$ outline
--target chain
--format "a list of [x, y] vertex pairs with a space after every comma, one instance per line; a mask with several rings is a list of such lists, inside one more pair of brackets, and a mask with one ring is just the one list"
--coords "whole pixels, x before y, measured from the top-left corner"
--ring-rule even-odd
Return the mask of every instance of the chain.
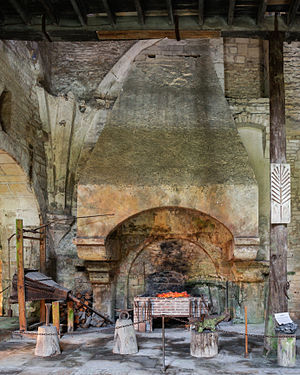
[[[277, 337], [288, 338], [295, 337], [296, 339], [300, 339], [300, 336], [294, 335], [284, 335], [280, 334], [279, 336], [273, 335], [256, 334], [250, 333], [246, 333], [248, 334], [238, 332], [228, 331], [218, 328], [217, 328], [216, 332], [217, 332], [234, 335], [237, 336], [261, 338], [279, 338]], [[115, 330], [138, 325], [141, 323], [150, 322], [148, 321], [152, 318], [149, 318], [141, 320], [138, 321], [117, 327], [111, 325], [106, 327], [102, 327], [105, 329], [114, 328]], [[170, 318], [180, 322], [186, 325], [188, 323], [184, 320], [173, 316], [167, 315], [162, 315], [160, 316], [155, 316], [157, 317], [161, 317]], [[58, 334], [50, 333], [39, 333], [34, 331], [30, 331], [29, 334], [39, 336], [39, 335], [44, 336], [55, 336]], [[15, 333], [19, 333], [21, 334], [25, 332], [21, 331], [15, 331]], [[82, 334], [86, 333], [87, 332], [82, 332]]]

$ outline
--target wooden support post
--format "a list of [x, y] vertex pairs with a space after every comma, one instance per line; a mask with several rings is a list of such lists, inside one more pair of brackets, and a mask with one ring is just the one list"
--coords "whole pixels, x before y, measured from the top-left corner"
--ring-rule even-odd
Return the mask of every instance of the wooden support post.
[[60, 336], [60, 320], [59, 305], [59, 301], [56, 301], [52, 302], [52, 317], [53, 325], [56, 327], [59, 338]]
[[67, 304], [67, 326], [68, 324], [67, 331], [69, 332], [73, 332], [74, 330], [74, 303], [72, 301], [68, 301]]
[[16, 223], [16, 248], [17, 252], [16, 254], [18, 274], [17, 290], [18, 292], [19, 316], [19, 327], [20, 331], [26, 331], [27, 329], [26, 313], [25, 294], [25, 290], [24, 267], [24, 261], [23, 238], [23, 220], [17, 218]]
[[248, 334], [247, 317], [247, 306], [245, 306], [245, 358], [249, 357], [248, 356]]
[[[269, 78], [270, 100], [270, 163], [286, 163], [286, 146], [285, 123], [285, 98], [284, 81], [283, 48], [284, 34], [278, 31], [274, 31], [270, 36], [269, 45]], [[266, 336], [275, 336], [274, 313], [284, 312], [288, 310], [287, 295], [287, 248], [288, 244], [287, 231], [287, 224], [271, 224], [270, 233], [270, 260], [269, 291], [266, 318], [265, 332]], [[269, 337], [265, 337], [265, 349], [268, 353], [272, 352], [275, 353], [277, 346], [277, 340]], [[275, 30], [278, 29], [275, 22]]]
[[[46, 228], [44, 228], [40, 231], [42, 232], [40, 238], [40, 272], [45, 274], [46, 272], [46, 233], [45, 235]], [[45, 322], [46, 320], [46, 313], [45, 300], [41, 300], [43, 301], [40, 301], [40, 322]], [[42, 226], [42, 221], [41, 224]]]

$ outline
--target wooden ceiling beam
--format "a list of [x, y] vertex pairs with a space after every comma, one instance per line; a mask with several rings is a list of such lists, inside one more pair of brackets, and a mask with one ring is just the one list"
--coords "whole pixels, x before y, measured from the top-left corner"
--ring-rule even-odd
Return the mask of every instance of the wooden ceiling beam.
[[233, 23], [234, 18], [234, 14], [235, 8], [236, 0], [229, 0], [228, 15], [227, 21], [228, 25], [232, 25]]
[[144, 23], [145, 25], [145, 17], [144, 12], [142, 7], [141, 2], [140, 0], [134, 0], [135, 4], [135, 6], [138, 16], [139, 23], [143, 25]]
[[300, 0], [292, 0], [290, 4], [290, 5], [287, 17], [287, 24], [290, 25], [295, 21], [296, 15], [300, 4]]
[[199, 25], [203, 25], [204, 21], [204, 0], [198, 0], [198, 21]]
[[45, 0], [39, 0], [39, 1], [43, 6], [49, 19], [51, 20], [51, 22], [57, 25], [58, 25], [58, 19], [55, 13], [55, 11], [52, 5], [49, 1]]
[[80, 8], [76, 0], [70, 0], [74, 11], [76, 14], [80, 23], [82, 26], [86, 26], [86, 24], [85, 17]]
[[166, 0], [167, 9], [169, 21], [169, 22], [172, 26], [174, 23], [174, 16], [172, 0]]
[[112, 26], [115, 26], [116, 24], [116, 18], [114, 12], [112, 11], [108, 0], [102, 0], [102, 3], [108, 18]]
[[257, 24], [261, 24], [263, 22], [265, 13], [266, 12], [267, 4], [267, 0], [260, 0], [257, 14]]
[[1, 8], [0, 11], [0, 23], [4, 23], [5, 17], [4, 13], [1, 11]]
[[18, 0], [9, 0], [11, 4], [17, 12], [21, 18], [24, 23], [28, 25], [30, 25], [31, 21], [31, 17], [29, 13], [25, 10], [19, 2]]

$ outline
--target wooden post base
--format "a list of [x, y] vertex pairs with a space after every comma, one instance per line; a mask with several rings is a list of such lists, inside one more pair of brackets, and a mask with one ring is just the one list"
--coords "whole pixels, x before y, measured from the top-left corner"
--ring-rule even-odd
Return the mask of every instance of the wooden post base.
[[277, 356], [277, 362], [279, 366], [286, 367], [294, 367], [296, 362], [296, 338], [294, 335], [290, 335], [290, 337], [278, 335]]
[[38, 356], [47, 357], [56, 355], [61, 353], [58, 336], [56, 327], [51, 325], [47, 326], [46, 327], [45, 325], [38, 328], [38, 333], [36, 346], [35, 351], [35, 355]]
[[134, 354], [138, 352], [138, 348], [137, 343], [135, 331], [131, 319], [117, 319], [115, 327], [114, 340], [114, 344], [113, 353], [118, 354]]
[[191, 356], [197, 357], [200, 358], [210, 358], [216, 356], [218, 353], [218, 333], [216, 332], [202, 332], [200, 333], [193, 330], [191, 332], [191, 337], [190, 352]]

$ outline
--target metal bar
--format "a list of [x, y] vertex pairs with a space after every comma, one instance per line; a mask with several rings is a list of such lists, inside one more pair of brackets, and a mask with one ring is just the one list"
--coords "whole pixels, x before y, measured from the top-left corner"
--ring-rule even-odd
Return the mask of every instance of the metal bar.
[[167, 10], [168, 12], [169, 24], [173, 25], [174, 23], [174, 14], [173, 9], [172, 0], [166, 0]]
[[263, 22], [264, 20], [264, 15], [266, 11], [267, 5], [267, 0], [260, 0], [260, 1], [257, 14], [257, 24], [259, 24]]
[[287, 19], [287, 25], [291, 25], [295, 20], [298, 9], [300, 4], [300, 0], [292, 0], [290, 5], [288, 14]]
[[31, 18], [27, 11], [21, 6], [18, 0], [9, 0], [11, 4], [15, 9], [25, 24], [29, 25], [31, 22], [30, 23], [30, 18]]
[[80, 9], [78, 5], [76, 0], [70, 0], [73, 8], [82, 26], [86, 26], [86, 23], [85, 18]]
[[204, 21], [204, 0], [199, 0], [198, 3], [198, 21], [199, 25], [203, 25]]
[[145, 25], [145, 17], [144, 13], [140, 0], [134, 0], [136, 9], [138, 15], [138, 19], [139, 23], [143, 25], [144, 23]]
[[163, 354], [162, 363], [162, 371], [164, 372], [166, 371], [165, 360], [165, 317], [166, 316], [162, 315], [162, 350]]
[[57, 25], [58, 25], [58, 20], [53, 7], [50, 1], [43, 0], [39, 0], [39, 1], [43, 6], [46, 11], [47, 15], [52, 22], [53, 23]]
[[245, 306], [245, 358], [249, 357], [248, 356], [248, 335], [247, 318], [247, 306]]
[[[46, 232], [45, 234], [46, 228], [45, 228], [41, 231], [40, 238], [40, 272], [44, 274], [46, 273]], [[45, 322], [46, 316], [46, 311], [45, 300], [41, 300], [40, 303], [40, 320], [41, 322]], [[42, 221], [41, 219], [41, 223], [42, 225]]]
[[114, 324], [110, 319], [102, 314], [96, 310], [95, 310], [88, 305], [84, 304], [82, 301], [70, 294], [69, 293], [68, 298], [71, 300], [77, 303], [90, 310], [105, 320], [112, 324]]
[[108, 18], [112, 26], [115, 26], [116, 24], [116, 18], [114, 12], [112, 11], [110, 6], [108, 0], [102, 0], [103, 6], [107, 15]]
[[16, 223], [16, 245], [17, 251], [16, 255], [17, 261], [18, 276], [17, 287], [18, 294], [19, 314], [19, 323], [20, 331], [26, 331], [27, 329], [26, 313], [25, 294], [25, 290], [24, 267], [24, 262], [23, 239], [23, 220], [17, 218]]
[[23, 236], [23, 239], [27, 239], [32, 240], [42, 241], [41, 238], [39, 238], [28, 236]]
[[234, 13], [236, 0], [229, 0], [228, 18], [227, 23], [228, 21], [228, 25], [232, 25], [233, 23], [234, 17]]

